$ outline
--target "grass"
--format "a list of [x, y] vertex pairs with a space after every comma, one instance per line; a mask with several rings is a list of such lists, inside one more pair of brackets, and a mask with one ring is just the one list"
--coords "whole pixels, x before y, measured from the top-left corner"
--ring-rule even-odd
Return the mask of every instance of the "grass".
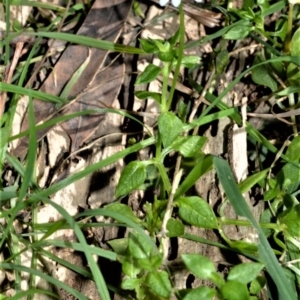
[[[66, 7], [32, 1], [6, 1], [2, 5], [7, 26], [6, 36], [0, 41], [2, 70], [9, 70], [13, 40], [20, 35], [34, 38], [34, 44], [26, 49], [28, 53], [17, 58], [17, 64], [10, 79], [3, 72], [0, 87], [5, 105], [1, 119], [0, 138], [0, 168], [2, 176], [0, 195], [0, 251], [1, 255], [0, 272], [6, 277], [0, 283], [0, 299], [38, 299], [43, 294], [59, 299], [63, 290], [77, 299], [90, 299], [81, 290], [62, 281], [47, 269], [47, 261], [64, 267], [81, 277], [93, 281], [94, 288], [102, 299], [111, 299], [113, 292], [126, 299], [170, 299], [173, 295], [180, 299], [298, 299], [300, 292], [299, 238], [300, 232], [298, 191], [300, 186], [298, 119], [292, 112], [298, 105], [299, 92], [300, 34], [296, 27], [300, 9], [281, 1], [274, 3], [244, 3], [242, 9], [234, 9], [231, 2], [216, 6], [226, 17], [220, 27], [212, 28], [204, 38], [186, 43], [184, 13], [180, 5], [177, 29], [165, 40], [155, 38], [134, 40], [134, 46], [67, 33], [58, 30], [64, 25], [85, 17], [90, 5], [69, 3]], [[127, 110], [111, 108], [89, 109], [63, 114], [64, 108], [81, 99], [81, 94], [69, 104], [68, 93], [63, 91], [60, 95], [51, 95], [26, 84], [34, 70], [33, 63], [49, 54], [41, 40], [52, 39], [117, 53], [159, 58], [160, 66], [150, 63], [146, 69], [138, 74], [136, 82], [136, 97], [155, 101], [158, 113], [153, 127]], [[119, 151], [70, 174], [64, 178], [44, 185], [37, 173], [42, 162], [47, 139], [39, 138], [39, 132], [78, 117], [97, 115], [121, 115], [142, 128], [143, 134], [136, 133], [133, 142]], [[93, 204], [74, 215], [69, 214], [66, 204], [73, 201], [71, 196], [61, 206], [54, 199], [67, 188], [80, 183], [120, 161], [126, 162], [116, 185], [113, 199], [106, 199], [101, 207]], [[222, 249], [248, 259], [246, 263], [228, 264], [228, 275], [220, 272], [214, 257], [200, 253], [179, 253], [177, 257], [197, 279], [211, 282], [209, 286], [179, 289], [173, 278], [169, 250], [172, 241], [179, 239]], [[236, 183], [235, 172], [226, 160], [207, 151], [206, 145], [212, 144], [214, 137], [205, 133], [205, 129], [220, 126], [224, 120], [237, 125], [246, 133], [248, 139], [238, 141], [248, 145], [248, 153], [243, 153], [250, 159], [250, 150], [255, 154], [255, 163], [248, 159], [249, 175]], [[276, 99], [273, 109], [277, 114], [283, 109], [291, 112], [289, 126], [277, 117], [280, 137], [274, 143], [270, 133], [276, 127], [257, 128], [247, 121], [239, 106], [232, 107], [224, 102], [230, 93], [237, 93], [237, 84], [242, 84], [246, 91], [247, 85], [260, 96]], [[229, 72], [237, 71], [230, 65], [234, 59], [231, 52], [241, 43], [255, 42], [261, 46], [248, 58], [246, 66], [218, 91], [218, 87]], [[195, 192], [195, 185], [209, 174], [215, 174], [221, 185], [218, 208]], [[20, 96], [28, 96], [28, 128], [15, 135], [11, 134]], [[35, 99], [55, 104], [61, 114], [51, 116], [36, 125]], [[209, 42], [215, 46], [211, 69], [204, 58], [186, 54], [188, 50]], [[12, 19], [9, 12], [12, 4], [34, 7], [25, 26]], [[108, 241], [89, 240], [89, 231], [95, 239], [97, 230], [118, 227], [127, 233]], [[230, 225], [249, 228], [257, 234], [257, 239], [250, 241], [228, 235], [226, 229]], [[120, 278], [119, 284], [112, 284], [98, 262], [103, 260], [119, 264], [122, 273], [113, 274], [115, 278]], [[28, 143], [26, 158], [20, 160], [10, 148], [9, 143], [20, 138], [27, 139]], [[67, 249], [81, 253], [85, 265], [81, 266], [61, 257], [52, 249]], [[201, 97], [199, 103], [177, 91], [180, 79]], [[40, 223], [39, 214], [47, 207], [55, 210], [60, 217], [49, 222]], [[247, 193], [263, 206], [258, 217], [253, 215], [254, 208], [244, 199]], [[218, 240], [203, 238], [198, 230], [196, 234], [188, 232], [191, 225], [207, 232], [218, 234]], [[141, 191], [141, 203], [135, 211], [129, 203], [136, 191]], [[84, 63], [64, 89], [70, 90], [85, 68]], [[162, 91], [147, 90], [148, 84], [161, 78]], [[264, 24], [266, 18], [280, 12], [287, 12], [287, 17], [281, 15], [268, 26]], [[249, 93], [246, 111], [253, 111], [257, 106]], [[227, 216], [225, 205], [230, 203], [236, 217]], [[201, 84], [195, 77], [197, 72], [208, 75]], [[75, 165], [85, 158], [84, 154], [68, 162]], [[62, 239], [64, 232], [72, 232], [72, 240]], [[49, 283], [48, 288], [40, 287], [39, 278]], [[143, 159], [137, 159], [145, 150], [151, 154]], [[224, 140], [229, 144], [229, 138], [224, 128]], [[140, 6], [137, 1], [134, 6], [137, 13]], [[53, 18], [47, 17], [46, 11], [51, 11]], [[264, 61], [254, 60], [260, 55]], [[6, 274], [12, 274], [10, 282]]]

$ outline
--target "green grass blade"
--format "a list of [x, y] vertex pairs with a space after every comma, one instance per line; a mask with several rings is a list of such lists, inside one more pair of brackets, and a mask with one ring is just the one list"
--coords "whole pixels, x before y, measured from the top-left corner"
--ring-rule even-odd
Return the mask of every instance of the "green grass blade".
[[281, 300], [297, 300], [297, 297], [294, 292], [292, 287], [272, 250], [262, 230], [254, 217], [251, 212], [249, 207], [241, 193], [239, 189], [237, 184], [234, 179], [234, 176], [227, 162], [221, 158], [213, 156], [213, 161], [218, 177], [227, 196], [237, 215], [244, 217], [246, 217], [257, 231], [259, 236], [259, 242], [258, 246], [259, 252], [259, 258], [262, 263], [264, 263], [269, 274], [273, 280], [277, 288]]
[[[130, 46], [122, 45], [123, 44], [118, 44], [104, 40], [97, 39], [80, 35], [58, 32], [40, 32], [28, 31], [24, 31], [23, 34], [29, 36], [37, 36], [54, 39], [61, 40], [72, 43], [100, 49], [107, 50], [112, 52], [116, 52], [132, 54], [145, 54], [144, 50]], [[3, 43], [0, 42], [0, 46], [1, 48]]]
[[53, 206], [70, 225], [73, 229], [85, 255], [92, 274], [98, 290], [102, 300], [110, 300], [110, 296], [105, 281], [101, 272], [97, 264], [92, 257], [92, 253], [89, 246], [86, 241], [84, 236], [80, 228], [74, 219], [65, 209], [54, 202], [45, 197], [41, 197], [40, 195], [31, 195], [31, 199], [35, 201], [38, 200]]
[[43, 272], [26, 267], [25, 266], [17, 265], [9, 263], [0, 263], [0, 268], [3, 269], [28, 273], [28, 274], [32, 274], [41, 278], [62, 289], [68, 292], [72, 295], [76, 297], [76, 299], [85, 300], [89, 300], [88, 298], [77, 291], [66, 284], [48, 275]]
[[83, 170], [75, 174], [74, 174], [63, 180], [38, 193], [37, 192], [37, 196], [47, 197], [55, 193], [65, 187], [79, 180], [96, 171], [100, 170], [100, 169], [113, 163], [120, 159], [121, 159], [132, 153], [134, 153], [142, 149], [151, 145], [155, 143], [155, 138], [151, 137], [134, 145], [116, 153], [109, 157], [99, 162], [87, 167]]
[[[30, 290], [18, 292], [16, 295], [12, 296], [9, 297], [10, 300], [13, 300], [24, 299], [24, 297], [32, 295], [40, 294], [41, 295], [47, 295], [53, 298], [60, 299], [59, 296], [47, 290], [39, 289], [28, 289]], [[7, 299], [9, 298], [5, 298], [3, 299]]]
[[65, 104], [69, 102], [69, 101], [56, 96], [39, 91], [34, 90], [25, 88], [15, 85], [2, 82], [0, 82], [0, 90], [12, 93], [21, 95], [25, 95], [32, 98], [54, 103], [61, 104]]

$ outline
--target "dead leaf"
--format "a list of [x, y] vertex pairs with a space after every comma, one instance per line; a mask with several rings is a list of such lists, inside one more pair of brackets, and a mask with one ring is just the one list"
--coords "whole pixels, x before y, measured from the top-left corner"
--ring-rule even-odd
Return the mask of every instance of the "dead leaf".
[[[107, 60], [109, 52], [104, 50], [85, 47], [80, 45], [69, 45], [64, 52], [55, 66], [53, 71], [41, 87], [41, 91], [54, 95], [60, 95], [64, 88], [78, 68], [80, 68], [89, 56], [89, 62], [77, 81], [72, 87], [68, 96], [69, 99], [74, 99], [81, 93], [86, 90], [86, 92], [64, 110], [64, 113], [70, 113], [87, 109], [103, 107], [102, 102], [109, 107], [117, 95], [122, 83], [124, 70], [122, 65], [118, 61], [103, 72], [99, 71], [107, 64]], [[131, 7], [132, 1], [122, 0], [96, 0], [77, 34], [95, 38], [114, 42], [118, 38]], [[71, 138], [71, 150], [74, 151], [87, 139], [93, 130], [100, 125], [102, 117], [93, 115], [74, 119], [64, 123], [63, 127]], [[44, 120], [56, 111], [55, 104], [38, 100], [34, 100], [34, 105], [36, 122], [40, 122]], [[21, 158], [25, 157], [28, 146], [28, 139], [23, 137], [20, 141], [18, 146], [13, 150], [13, 154]], [[28, 114], [27, 113], [21, 126], [23, 131], [28, 129]], [[37, 132], [37, 138], [40, 139], [45, 135], [50, 128]]]

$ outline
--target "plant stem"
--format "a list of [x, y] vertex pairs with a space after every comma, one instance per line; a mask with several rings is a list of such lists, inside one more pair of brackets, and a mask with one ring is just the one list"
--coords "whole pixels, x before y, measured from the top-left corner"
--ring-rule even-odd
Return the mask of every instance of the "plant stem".
[[185, 33], [184, 19], [184, 15], [182, 7], [182, 4], [180, 4], [179, 8], [180, 18], [179, 37], [179, 45], [177, 62], [174, 74], [174, 76], [167, 104], [167, 110], [169, 110], [171, 106], [175, 89], [179, 74], [182, 58], [183, 57]]

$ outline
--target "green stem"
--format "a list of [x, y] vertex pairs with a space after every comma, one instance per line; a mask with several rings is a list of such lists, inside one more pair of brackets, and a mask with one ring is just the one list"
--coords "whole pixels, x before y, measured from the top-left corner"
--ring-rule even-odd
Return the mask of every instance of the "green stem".
[[162, 90], [161, 107], [161, 113], [164, 113], [168, 111], [167, 99], [168, 87], [168, 80], [170, 72], [170, 70], [169, 63], [163, 62], [162, 77], [163, 75]]
[[284, 48], [283, 50], [284, 54], [289, 55], [290, 53], [290, 47], [292, 35], [293, 21], [293, 9], [294, 5], [290, 3], [289, 6], [288, 19], [288, 23], [287, 32], [284, 44]]
[[181, 63], [183, 55], [185, 40], [184, 42], [185, 34], [184, 19], [184, 15], [182, 7], [182, 4], [180, 4], [179, 8], [180, 18], [179, 37], [179, 45], [177, 62], [175, 70], [171, 88], [167, 104], [167, 110], [169, 110], [171, 106], [175, 89], [179, 74]]
[[[171, 191], [171, 186], [168, 175], [166, 171], [166, 169], [162, 163], [158, 162], [157, 161], [156, 165], [160, 173], [160, 175], [161, 177], [165, 188], [168, 193], [169, 195]], [[156, 159], [158, 158], [157, 156]]]

